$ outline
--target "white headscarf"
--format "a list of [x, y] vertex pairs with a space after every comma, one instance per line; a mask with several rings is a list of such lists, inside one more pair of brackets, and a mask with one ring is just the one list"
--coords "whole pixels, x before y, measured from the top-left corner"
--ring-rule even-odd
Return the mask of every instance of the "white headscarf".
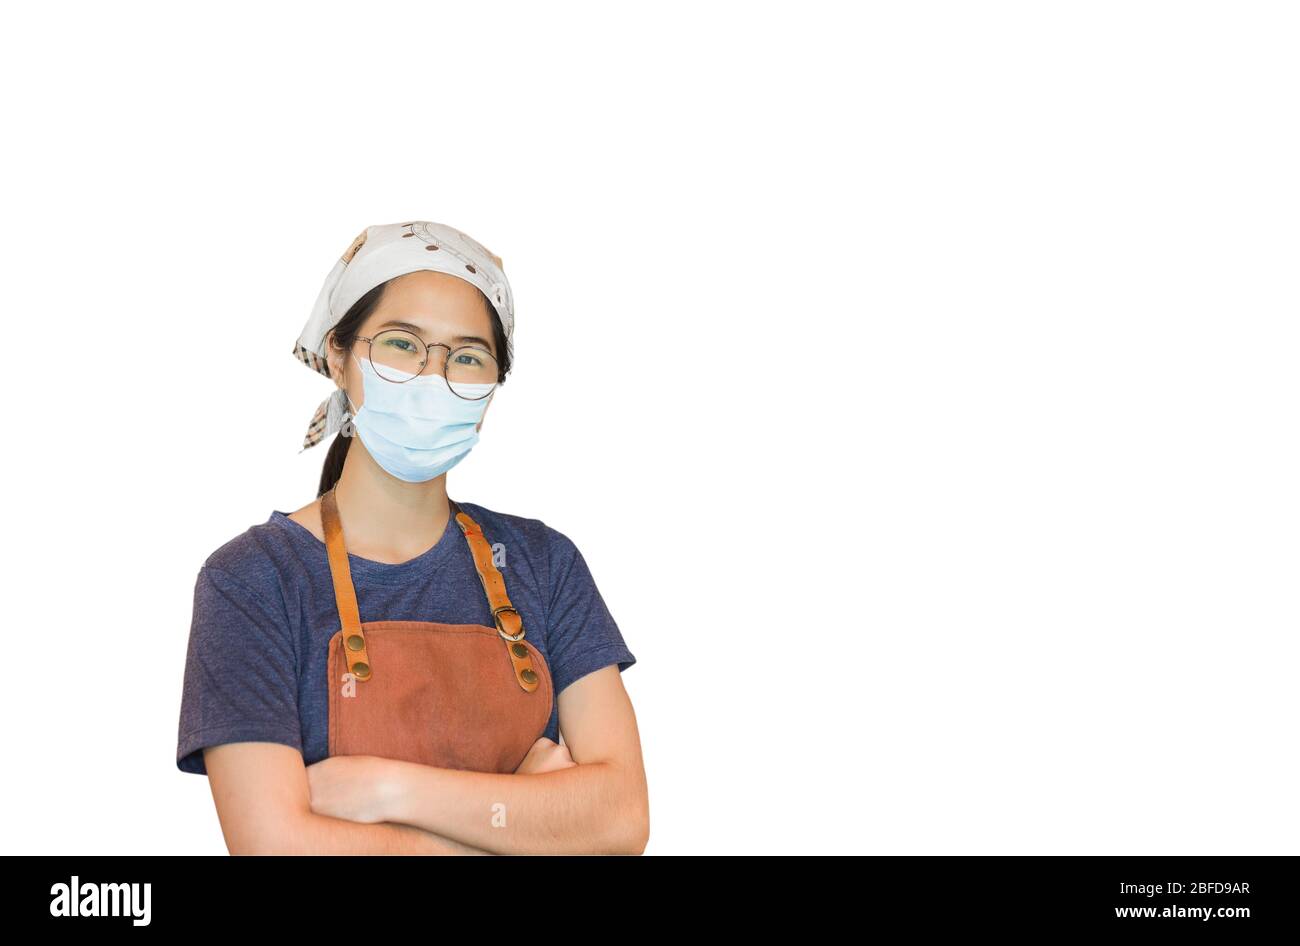
[[[447, 225], [426, 221], [413, 222], [370, 226], [357, 236], [328, 273], [310, 316], [294, 345], [294, 357], [316, 372], [331, 377], [327, 361], [326, 336], [358, 299], [377, 285], [395, 277], [423, 269], [455, 275], [478, 287], [495, 307], [509, 342], [513, 335], [514, 315], [513, 295], [500, 258], [468, 235]], [[350, 415], [344, 390], [337, 388], [316, 408], [301, 448], [306, 450], [337, 431]]]

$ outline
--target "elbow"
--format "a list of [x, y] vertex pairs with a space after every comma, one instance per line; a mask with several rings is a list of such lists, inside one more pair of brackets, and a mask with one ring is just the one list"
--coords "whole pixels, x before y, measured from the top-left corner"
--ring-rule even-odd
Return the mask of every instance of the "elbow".
[[230, 856], [258, 856], [299, 854], [284, 837], [277, 834], [266, 833], [227, 839], [227, 848]]
[[257, 856], [267, 854], [272, 852], [262, 838], [249, 834], [242, 834], [235, 836], [227, 833], [225, 839], [227, 849], [229, 856]]
[[227, 832], [225, 838], [228, 851], [231, 856], [251, 856], [296, 855], [306, 853], [307, 816], [249, 825], [242, 830]]
[[649, 813], [647, 801], [643, 795], [620, 810], [611, 827], [610, 854], [642, 855], [648, 843], [649, 833]]

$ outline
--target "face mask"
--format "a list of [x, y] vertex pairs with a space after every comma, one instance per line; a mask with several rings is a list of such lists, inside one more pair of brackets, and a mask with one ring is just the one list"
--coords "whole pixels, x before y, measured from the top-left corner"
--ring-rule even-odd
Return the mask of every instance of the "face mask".
[[[457, 464], [479, 440], [476, 426], [483, 416], [491, 397], [470, 400], [454, 393], [440, 374], [417, 375], [392, 369], [393, 376], [404, 375], [412, 380], [394, 383], [378, 376], [369, 360], [364, 363], [351, 356], [362, 372], [364, 400], [360, 409], [353, 407], [352, 424], [369, 453], [380, 466], [393, 476], [406, 482], [423, 482], [439, 476]], [[490, 384], [458, 385], [469, 396], [484, 394], [494, 386]]]

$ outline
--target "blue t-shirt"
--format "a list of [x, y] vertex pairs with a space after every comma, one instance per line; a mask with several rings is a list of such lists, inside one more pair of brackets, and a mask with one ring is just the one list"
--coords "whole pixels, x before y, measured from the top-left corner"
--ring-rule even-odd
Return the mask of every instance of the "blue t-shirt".
[[[307, 766], [328, 757], [327, 642], [341, 626], [324, 541], [277, 509], [266, 522], [254, 525], [213, 552], [200, 568], [196, 583], [180, 714], [177, 765], [182, 772], [206, 774], [202, 748], [237, 741], [273, 741], [299, 749]], [[636, 662], [595, 585], [585, 560], [569, 538], [538, 520], [499, 513], [471, 503], [459, 504], [480, 526], [490, 545], [513, 606], [520, 612], [527, 639], [540, 650], [550, 671], [556, 700], [544, 735], [558, 743], [558, 696], [570, 683], [615, 662], [621, 672]], [[436, 546], [401, 564], [386, 564], [348, 554], [361, 621], [404, 620], [495, 626], [467, 541], [453, 517]]]

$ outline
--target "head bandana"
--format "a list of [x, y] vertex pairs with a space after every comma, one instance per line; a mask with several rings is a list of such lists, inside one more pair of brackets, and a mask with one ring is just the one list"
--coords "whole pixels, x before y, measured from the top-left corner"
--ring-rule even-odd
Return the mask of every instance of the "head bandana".
[[[509, 344], [513, 334], [514, 310], [512, 293], [500, 258], [465, 233], [443, 224], [426, 221], [415, 221], [406, 223], [368, 226], [349, 246], [328, 274], [307, 322], [294, 345], [294, 354], [305, 366], [330, 378], [325, 337], [358, 299], [375, 286], [400, 275], [421, 270], [438, 271], [462, 278], [479, 288], [497, 310]], [[350, 415], [345, 392], [339, 387], [316, 408], [302, 445], [304, 451], [338, 430]]]

